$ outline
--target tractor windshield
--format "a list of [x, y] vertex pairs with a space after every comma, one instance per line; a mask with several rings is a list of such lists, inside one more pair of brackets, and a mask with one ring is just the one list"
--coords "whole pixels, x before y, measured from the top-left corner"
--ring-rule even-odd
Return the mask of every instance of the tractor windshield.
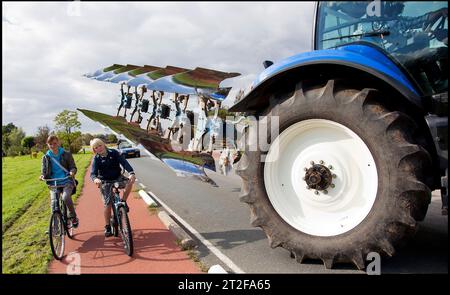
[[391, 1], [351, 2], [344, 1], [342, 2], [320, 2], [318, 6], [315, 41], [315, 49], [328, 49], [359, 41], [369, 42], [384, 50], [393, 59], [400, 63], [421, 88], [423, 94], [428, 95], [447, 91], [448, 85], [447, 63], [448, 59], [448, 2], [403, 2]]

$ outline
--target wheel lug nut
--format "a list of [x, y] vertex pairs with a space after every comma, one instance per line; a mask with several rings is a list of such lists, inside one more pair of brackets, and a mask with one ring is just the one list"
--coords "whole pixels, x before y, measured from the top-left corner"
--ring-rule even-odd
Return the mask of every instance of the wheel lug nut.
[[314, 161], [311, 161], [310, 164], [313, 165], [314, 165]]
[[305, 187], [309, 190], [312, 188], [309, 186]]
[[324, 194], [328, 194], [328, 191], [326, 190], [323, 191]]
[[314, 193], [317, 195], [319, 195], [319, 191], [316, 190]]
[[333, 166], [331, 165], [328, 166], [329, 169], [333, 169]]
[[336, 174], [332, 174], [332, 177], [335, 178], [337, 177]]
[[304, 171], [308, 171], [308, 168], [304, 168]]
[[335, 184], [331, 184], [330, 186], [331, 188], [335, 188]]
[[324, 164], [324, 161], [322, 160], [321, 159], [319, 163], [321, 164]]

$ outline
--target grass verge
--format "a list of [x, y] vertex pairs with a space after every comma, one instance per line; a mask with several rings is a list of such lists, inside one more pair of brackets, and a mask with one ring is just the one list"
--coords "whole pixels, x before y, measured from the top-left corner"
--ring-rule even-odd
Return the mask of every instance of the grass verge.
[[[37, 274], [46, 273], [48, 265], [52, 258], [48, 240], [48, 235], [44, 233], [47, 230], [51, 214], [50, 205], [50, 200], [48, 190], [44, 183], [39, 183], [37, 180], [40, 173], [40, 161], [36, 172], [30, 168], [28, 177], [34, 180], [27, 185], [27, 189], [32, 192], [19, 208], [13, 207], [8, 208], [9, 204], [8, 202], [17, 192], [14, 187], [21, 187], [26, 186], [20, 182], [23, 177], [20, 173], [15, 173], [14, 169], [23, 171], [22, 167], [24, 162], [27, 167], [26, 159], [19, 160], [22, 157], [16, 157], [13, 161], [9, 161], [10, 166], [3, 170], [3, 177], [9, 179], [15, 179], [15, 182], [10, 182], [2, 185], [2, 189], [10, 194], [7, 199], [3, 198], [2, 204], [3, 206], [2, 211], [10, 212], [8, 221], [10, 225], [3, 231], [2, 240], [2, 265], [3, 273], [16, 273]], [[84, 184], [84, 176], [90, 163], [92, 154], [75, 154], [74, 158], [78, 169], [77, 178], [79, 182], [77, 189], [77, 193], [73, 197], [75, 204]]]

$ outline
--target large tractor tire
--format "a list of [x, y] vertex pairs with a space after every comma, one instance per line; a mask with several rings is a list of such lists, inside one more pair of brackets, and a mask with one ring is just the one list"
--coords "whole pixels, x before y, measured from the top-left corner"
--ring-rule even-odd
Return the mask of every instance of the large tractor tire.
[[247, 148], [236, 170], [243, 180], [241, 201], [249, 204], [251, 211], [251, 224], [264, 230], [272, 248], [281, 246], [291, 252], [299, 263], [306, 259], [321, 259], [327, 268], [332, 268], [334, 263], [353, 263], [360, 269], [364, 269], [368, 252], [376, 252], [383, 256], [394, 256], [395, 249], [415, 233], [418, 221], [423, 220], [431, 199], [431, 192], [426, 183], [432, 173], [430, 154], [418, 142], [420, 134], [415, 122], [407, 115], [397, 110], [389, 109], [386, 104], [388, 93], [382, 93], [376, 89], [360, 87], [338, 79], [316, 83], [298, 82], [294, 91], [271, 99], [274, 103], [259, 115], [267, 116], [268, 128], [270, 132], [271, 116], [279, 116], [279, 134], [272, 141], [268, 151], [261, 151], [258, 144], [256, 150], [248, 149], [254, 137], [248, 136]]

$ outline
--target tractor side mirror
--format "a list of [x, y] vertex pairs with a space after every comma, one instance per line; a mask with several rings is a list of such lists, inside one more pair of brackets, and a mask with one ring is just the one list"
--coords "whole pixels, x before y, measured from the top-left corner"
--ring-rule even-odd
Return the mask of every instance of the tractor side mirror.
[[273, 66], [273, 62], [268, 60], [264, 61], [263, 64], [264, 68], [267, 68], [271, 66], [272, 64]]

